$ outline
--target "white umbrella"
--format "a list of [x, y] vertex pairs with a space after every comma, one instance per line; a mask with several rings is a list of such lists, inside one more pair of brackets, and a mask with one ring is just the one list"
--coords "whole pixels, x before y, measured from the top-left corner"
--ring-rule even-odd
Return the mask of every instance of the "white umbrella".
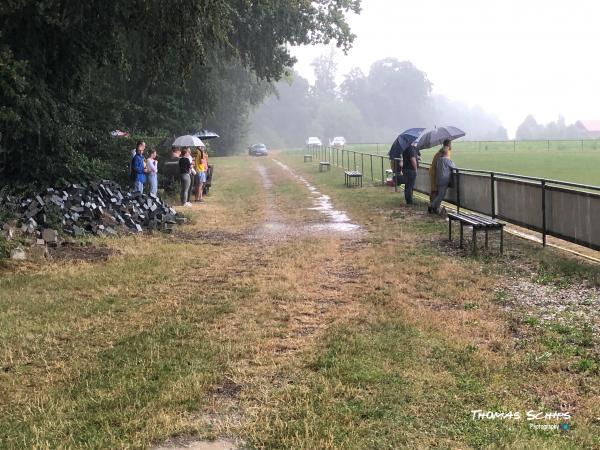
[[194, 136], [188, 135], [178, 137], [173, 143], [172, 146], [175, 147], [204, 147], [203, 142], [198, 138]]

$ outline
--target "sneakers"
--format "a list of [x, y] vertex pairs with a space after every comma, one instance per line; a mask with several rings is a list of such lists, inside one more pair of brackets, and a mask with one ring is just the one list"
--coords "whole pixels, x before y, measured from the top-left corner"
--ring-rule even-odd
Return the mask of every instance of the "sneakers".
[[188, 202], [187, 202], [182, 206], [187, 207], [191, 207], [193, 206], [192, 203]]

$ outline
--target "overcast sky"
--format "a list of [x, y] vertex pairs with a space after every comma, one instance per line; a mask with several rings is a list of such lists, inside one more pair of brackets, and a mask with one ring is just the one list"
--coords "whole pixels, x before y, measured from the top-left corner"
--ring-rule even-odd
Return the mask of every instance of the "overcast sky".
[[[350, 18], [352, 29], [357, 36], [353, 49], [345, 56], [340, 51], [337, 58], [340, 80], [352, 67], [359, 66], [366, 74], [373, 61], [387, 57], [409, 60], [426, 73], [434, 86], [432, 91], [471, 105], [480, 105], [488, 112], [497, 115], [508, 129], [510, 138], [528, 113], [532, 113], [539, 123], [556, 120], [559, 114], [564, 115], [568, 124], [579, 119], [600, 119], [600, 11], [600, 0], [505, 0], [501, 1], [463, 0], [420, 0], [408, 1], [386, 0], [363, 0], [361, 14]], [[304, 76], [312, 80], [311, 60], [328, 49], [321, 47], [294, 48], [294, 53], [299, 60], [296, 69]]]

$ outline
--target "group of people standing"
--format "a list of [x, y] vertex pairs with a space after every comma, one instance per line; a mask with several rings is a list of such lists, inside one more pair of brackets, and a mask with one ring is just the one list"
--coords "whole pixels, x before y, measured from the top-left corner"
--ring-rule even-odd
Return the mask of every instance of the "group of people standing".
[[[188, 207], [193, 205], [190, 201], [193, 193], [196, 202], [203, 202], [204, 185], [207, 181], [208, 165], [208, 154], [205, 147], [195, 147], [192, 154], [192, 149], [188, 147], [184, 148], [172, 147], [171, 159], [178, 159], [179, 176], [181, 187], [180, 195], [181, 205]], [[138, 141], [135, 148], [132, 152], [131, 169], [131, 177], [133, 184], [133, 192], [143, 193], [145, 184], [149, 183], [149, 192], [157, 195], [158, 187], [158, 162], [156, 149], [152, 149], [147, 159], [144, 156], [146, 144], [142, 141]]]
[[[451, 140], [445, 140], [440, 148], [435, 154], [429, 169], [430, 189], [430, 204], [427, 212], [439, 214], [442, 201], [445, 197], [448, 189], [451, 185], [453, 178], [453, 171], [456, 167], [454, 163], [451, 159]], [[404, 193], [407, 204], [414, 204], [413, 193], [416, 182], [420, 158], [420, 154], [419, 150], [411, 146], [402, 153], [402, 161], [400, 164], [400, 172], [403, 176], [405, 187]]]
[[179, 158], [179, 168], [180, 184], [181, 188], [180, 193], [180, 200], [182, 205], [188, 207], [193, 205], [190, 201], [193, 191], [196, 202], [203, 202], [203, 195], [204, 185], [207, 181], [208, 165], [208, 154], [205, 147], [196, 147], [192, 156], [192, 151], [188, 146], [182, 149], [176, 148], [172, 148], [172, 158]]
[[143, 193], [146, 182], [149, 182], [149, 192], [156, 195], [158, 190], [158, 166], [157, 153], [156, 149], [151, 149], [150, 153], [147, 159], [144, 156], [146, 144], [142, 141], [138, 141], [135, 148], [132, 152], [131, 171], [131, 178], [133, 182], [133, 191], [136, 192]]

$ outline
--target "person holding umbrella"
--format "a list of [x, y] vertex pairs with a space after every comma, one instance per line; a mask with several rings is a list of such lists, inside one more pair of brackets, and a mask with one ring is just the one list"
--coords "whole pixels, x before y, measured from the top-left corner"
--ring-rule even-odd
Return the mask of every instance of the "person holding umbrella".
[[[400, 162], [396, 161], [395, 160], [400, 158], [405, 150], [416, 140], [424, 129], [425, 128], [412, 128], [404, 131], [398, 136], [392, 145], [388, 153], [391, 169], [397, 175], [401, 172], [400, 167]], [[399, 184], [397, 179], [396, 182]]]
[[[423, 131], [413, 144], [417, 150], [426, 149], [442, 144], [445, 149], [446, 144], [461, 137], [465, 136], [465, 132], [453, 126], [444, 126], [431, 128]], [[430, 212], [433, 208], [435, 198], [439, 193], [438, 189], [439, 185], [438, 181], [439, 179], [437, 172], [439, 166], [438, 162], [443, 155], [443, 151], [442, 154], [434, 156], [434, 160], [430, 169], [430, 189], [431, 193], [430, 198], [431, 204], [429, 208]], [[448, 145], [447, 148], [449, 160], [450, 145]], [[436, 194], [433, 195], [434, 190]]]
[[418, 163], [418, 151], [415, 146], [411, 145], [402, 153], [401, 172], [404, 178], [405, 187], [404, 192], [406, 204], [410, 205], [414, 204], [413, 197], [413, 192], [417, 177]]
[[428, 209], [429, 214], [434, 212], [432, 208], [433, 200], [436, 196], [437, 192], [437, 187], [436, 166], [438, 159], [444, 155], [445, 148], [448, 147], [448, 157], [451, 157], [451, 140], [445, 140], [442, 147], [435, 154], [429, 169], [430, 189], [430, 205]]

